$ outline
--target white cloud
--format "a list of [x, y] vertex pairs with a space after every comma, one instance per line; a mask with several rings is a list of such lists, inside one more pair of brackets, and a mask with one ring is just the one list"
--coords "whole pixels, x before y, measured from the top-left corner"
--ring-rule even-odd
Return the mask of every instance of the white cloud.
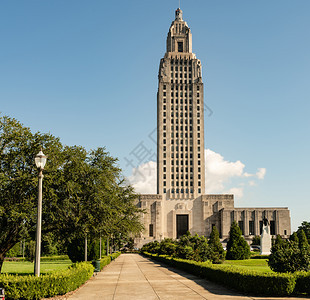
[[133, 168], [131, 176], [127, 177], [131, 185], [135, 188], [136, 192], [146, 194], [155, 194], [157, 191], [157, 163], [153, 161], [149, 161], [149, 162], [142, 164], [138, 167], [137, 168]]
[[257, 178], [260, 179], [264, 179], [265, 173], [266, 175], [266, 168], [259, 168], [256, 174]]
[[[258, 168], [257, 172], [253, 174], [244, 171], [245, 165], [239, 160], [232, 162], [224, 159], [222, 155], [209, 149], [205, 149], [205, 157], [206, 193], [232, 193], [238, 198], [242, 198], [244, 192], [244, 188], [248, 186], [255, 186], [256, 182], [255, 179], [264, 179], [266, 172], [266, 168]], [[138, 193], [152, 194], [156, 193], [157, 164], [153, 160], [143, 164], [136, 168], [133, 168], [131, 176], [128, 177], [129, 182], [131, 183]]]

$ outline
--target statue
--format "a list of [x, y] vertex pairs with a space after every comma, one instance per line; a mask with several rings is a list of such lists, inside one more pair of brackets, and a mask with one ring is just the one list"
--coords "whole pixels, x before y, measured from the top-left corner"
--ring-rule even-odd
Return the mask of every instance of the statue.
[[271, 240], [270, 229], [270, 225], [268, 219], [264, 217], [263, 222], [263, 227], [261, 237], [261, 243], [260, 241], [261, 250], [260, 254], [263, 255], [268, 255], [272, 252], [270, 252], [271, 248]]

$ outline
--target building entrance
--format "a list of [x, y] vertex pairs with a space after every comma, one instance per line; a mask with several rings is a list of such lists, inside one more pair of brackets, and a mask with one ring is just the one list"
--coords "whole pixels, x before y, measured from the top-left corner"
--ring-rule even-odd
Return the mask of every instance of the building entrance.
[[177, 234], [177, 238], [179, 238], [183, 235], [186, 234], [189, 229], [188, 215], [186, 214], [182, 214], [184, 215], [176, 215], [176, 224]]

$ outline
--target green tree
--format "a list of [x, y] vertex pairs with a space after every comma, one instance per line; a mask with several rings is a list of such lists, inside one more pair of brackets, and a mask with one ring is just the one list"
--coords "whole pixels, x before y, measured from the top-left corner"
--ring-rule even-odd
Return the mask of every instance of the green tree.
[[297, 233], [302, 230], [303, 230], [307, 238], [309, 245], [310, 243], [310, 222], [304, 221], [303, 221], [301, 225], [298, 228]]
[[298, 243], [299, 243], [299, 241], [298, 234], [296, 232], [292, 232], [294, 233], [290, 236], [289, 240], [290, 238], [290, 241], [294, 241]]
[[269, 257], [268, 264], [273, 271], [285, 273], [285, 272], [308, 271], [309, 269], [309, 246], [304, 233], [301, 230], [296, 239], [296, 237], [288, 241], [284, 240], [278, 235], [272, 247], [270, 256]]
[[20, 239], [28, 237], [34, 239], [36, 223], [37, 197], [37, 177], [38, 173], [34, 164], [34, 157], [42, 146], [48, 156], [48, 160], [44, 171], [43, 200], [42, 237], [52, 233], [55, 241], [68, 244], [72, 241], [84, 238], [88, 235], [98, 239], [101, 234], [106, 237], [139, 232], [142, 228], [139, 215], [142, 211], [135, 206], [136, 195], [131, 187], [125, 184], [116, 160], [103, 147], [87, 152], [82, 146], [64, 147], [58, 139], [49, 134], [33, 133], [16, 120], [5, 116], [0, 116], [0, 162], [1, 166], [0, 175], [0, 271], [6, 254]]
[[[41, 147], [50, 149], [51, 157], [45, 173], [51, 172], [55, 165], [55, 157], [61, 151], [62, 147], [58, 139], [49, 134], [32, 134], [29, 128], [25, 127], [15, 119], [5, 116], [0, 116], [0, 163], [1, 167], [0, 174], [0, 271], [6, 254], [16, 243], [26, 236], [34, 232], [36, 220], [37, 184], [37, 171], [34, 162], [34, 158]], [[44, 189], [44, 197], [47, 201], [48, 195]]]
[[248, 244], [242, 236], [242, 234], [241, 230], [236, 222], [234, 221], [231, 226], [229, 234], [229, 239], [227, 244], [227, 248], [226, 259], [231, 260], [239, 260], [248, 259], [250, 256], [250, 248]]
[[208, 243], [210, 247], [210, 255], [209, 259], [213, 262], [211, 263], [221, 263], [225, 258], [225, 253], [222, 245], [220, 241], [219, 234], [218, 230], [217, 230], [216, 226], [213, 226], [209, 241], [208, 242]]

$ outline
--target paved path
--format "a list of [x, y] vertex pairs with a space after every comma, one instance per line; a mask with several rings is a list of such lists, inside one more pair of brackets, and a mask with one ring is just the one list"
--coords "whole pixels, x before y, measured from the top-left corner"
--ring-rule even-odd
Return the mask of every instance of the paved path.
[[279, 300], [288, 299], [292, 300], [301, 298], [278, 298], [254, 297], [244, 296], [221, 286], [189, 274], [154, 262], [137, 254], [123, 254], [114, 261], [77, 291], [68, 299], [99, 299], [128, 300], [133, 299], [137, 300], [162, 299], [199, 299], [222, 300], [269, 299], [277, 299]]

